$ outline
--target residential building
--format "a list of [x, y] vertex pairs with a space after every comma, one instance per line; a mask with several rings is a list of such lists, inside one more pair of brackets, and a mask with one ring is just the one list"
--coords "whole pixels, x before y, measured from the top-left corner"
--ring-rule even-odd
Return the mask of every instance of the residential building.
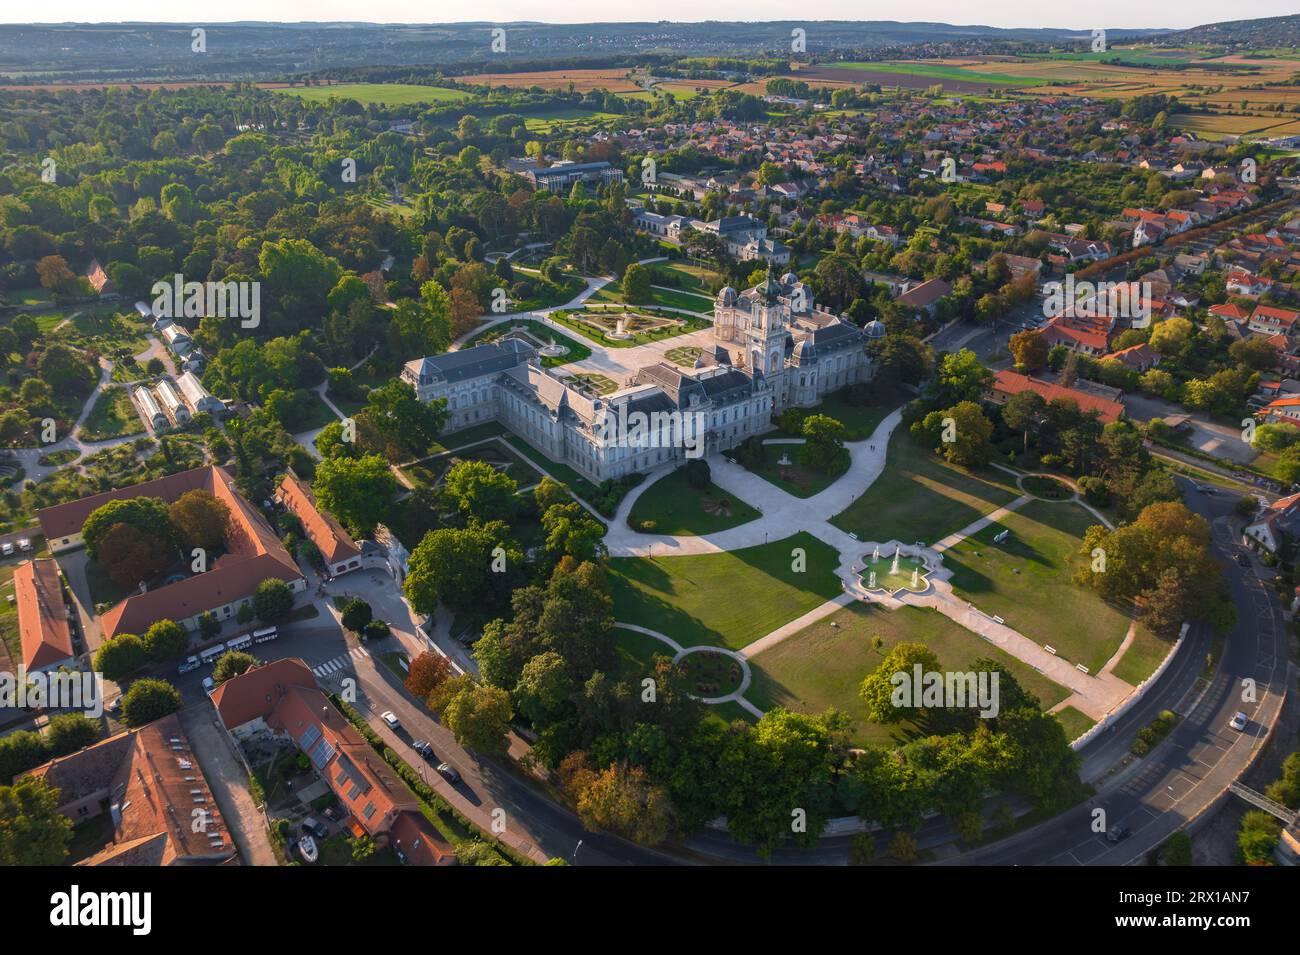
[[1276, 500], [1266, 506], [1244, 527], [1242, 542], [1244, 546], [1276, 555], [1288, 538], [1300, 537], [1300, 494], [1294, 494]]
[[333, 516], [321, 511], [309, 486], [292, 474], [286, 474], [274, 494], [275, 501], [299, 519], [305, 533], [318, 550], [325, 565], [327, 574], [331, 577], [362, 568], [361, 549]]
[[422, 813], [419, 800], [320, 689], [308, 666], [300, 659], [284, 658], [249, 670], [222, 683], [211, 697], [224, 728], [239, 742], [260, 738], [291, 740], [338, 799], [339, 806], [347, 813], [346, 827], [357, 837], [369, 836], [379, 848], [392, 847], [406, 863], [420, 865], [455, 865], [455, 852]]
[[206, 571], [154, 586], [143, 580], [140, 589], [102, 614], [100, 620], [106, 639], [125, 632], [140, 634], [159, 619], [171, 619], [190, 629], [198, 629], [197, 617], [210, 611], [220, 622], [233, 617], [241, 604], [248, 602], [259, 584], [270, 577], [285, 581], [296, 593], [305, 589], [305, 579], [291, 556], [257, 509], [235, 489], [233, 478], [221, 467], [205, 466], [39, 510], [37, 516], [52, 552], [61, 553], [83, 545], [82, 528], [89, 514], [109, 501], [152, 496], [171, 504], [190, 490], [206, 490], [227, 506], [231, 518], [225, 553], [216, 556]]
[[952, 294], [952, 288], [945, 280], [935, 277], [901, 293], [897, 298], [900, 303], [926, 312], [933, 317], [941, 300]]
[[49, 671], [75, 664], [71, 624], [73, 612], [65, 598], [57, 562], [50, 558], [39, 558], [21, 563], [14, 571], [13, 581], [23, 665], [27, 672]]
[[58, 791], [59, 811], [77, 824], [109, 812], [112, 825], [112, 843], [77, 864], [87, 866], [131, 866], [218, 865], [235, 861], [235, 846], [178, 716], [173, 714], [139, 728], [122, 732], [94, 745], [46, 763], [23, 775], [40, 778]]
[[1072, 400], [1083, 412], [1096, 412], [1100, 421], [1105, 425], [1123, 417], [1125, 410], [1120, 402], [1101, 397], [1076, 388], [1067, 387], [1008, 370], [996, 371], [989, 388], [984, 395], [985, 400], [995, 404], [1004, 404], [1009, 398], [1026, 390], [1032, 390], [1049, 402], [1058, 399]]

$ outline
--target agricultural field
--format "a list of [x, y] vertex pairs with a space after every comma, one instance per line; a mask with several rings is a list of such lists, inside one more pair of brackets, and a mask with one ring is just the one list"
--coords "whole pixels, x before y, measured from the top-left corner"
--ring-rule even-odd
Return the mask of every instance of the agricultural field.
[[274, 90], [279, 93], [297, 96], [309, 102], [325, 102], [332, 98], [353, 99], [363, 103], [377, 103], [387, 105], [402, 105], [414, 103], [441, 103], [458, 102], [471, 98], [472, 94], [465, 91], [431, 86], [400, 84], [353, 83], [319, 87], [284, 87]]
[[572, 88], [575, 92], [584, 93], [599, 89], [614, 93], [632, 93], [642, 89], [628, 78], [629, 69], [566, 69], [544, 71], [508, 73], [484, 73], [458, 77], [459, 82], [469, 85], [523, 89], [538, 87], [542, 89], [567, 91]]

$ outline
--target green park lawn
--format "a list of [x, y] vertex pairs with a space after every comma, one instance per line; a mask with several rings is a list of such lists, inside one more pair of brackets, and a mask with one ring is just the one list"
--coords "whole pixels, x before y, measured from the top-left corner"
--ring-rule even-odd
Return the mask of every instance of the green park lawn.
[[[649, 533], [675, 535], [706, 535], [745, 523], [758, 517], [759, 511], [710, 483], [704, 490], [693, 487], [686, 481], [686, 470], [682, 466], [656, 481], [639, 496], [628, 517], [628, 523], [635, 530]], [[652, 522], [652, 526], [642, 527], [645, 521]]]
[[1067, 706], [1053, 714], [1062, 725], [1065, 730], [1067, 740], [1073, 741], [1081, 736], [1095, 724], [1094, 720], [1072, 706]]
[[[635, 303], [644, 306], [656, 306], [679, 309], [707, 314], [712, 314], [714, 301], [712, 297], [681, 290], [652, 287], [650, 302]], [[625, 304], [626, 300], [620, 282], [614, 281], [607, 284], [593, 294], [587, 301], [594, 304], [605, 303]]]
[[688, 262], [677, 261], [654, 263], [651, 267], [655, 274], [652, 280], [653, 284], [669, 287], [678, 287], [682, 290], [707, 297], [712, 301], [714, 297], [712, 288], [725, 284], [725, 276], [718, 272]]
[[[616, 558], [609, 561], [616, 621], [644, 626], [669, 636], [683, 646], [714, 645], [741, 648], [841, 593], [841, 585], [834, 573], [839, 557], [835, 550], [804, 531], [783, 540], [734, 551], [673, 557]], [[807, 565], [800, 571], [795, 570], [793, 548], [804, 548]]]
[[471, 94], [465, 91], [421, 85], [376, 83], [349, 83], [330, 86], [278, 88], [274, 92], [290, 95], [294, 95], [308, 102], [323, 103], [334, 97], [356, 100], [364, 104], [402, 105], [414, 103], [435, 103], [458, 102], [471, 98]]
[[617, 627], [609, 631], [615, 646], [616, 660], [613, 676], [617, 679], [638, 683], [652, 674], [652, 661], [655, 656], [662, 656], [672, 659], [674, 652], [671, 647], [660, 640], [638, 632]]
[[810, 410], [812, 414], [823, 414], [838, 420], [845, 426], [846, 432], [845, 440], [851, 442], [864, 440], [870, 437], [880, 423], [890, 412], [893, 408], [877, 404], [865, 405], [849, 402], [845, 389], [825, 396], [820, 404]]
[[110, 387], [101, 392], [80, 430], [80, 437], [85, 440], [96, 441], [144, 432], [144, 427], [126, 388], [122, 387]]
[[1010, 474], [994, 469], [970, 472], [950, 464], [916, 443], [901, 425], [891, 437], [886, 468], [879, 478], [843, 512], [832, 519], [834, 525], [865, 540], [887, 541], [893, 539], [909, 542], [919, 541], [932, 544], [1020, 496]]
[[522, 487], [530, 486], [540, 481], [542, 475], [528, 462], [499, 441], [489, 441], [463, 450], [437, 455], [403, 467], [403, 472], [414, 484], [434, 487], [438, 485], [449, 468], [455, 464], [467, 461], [484, 461], [505, 473]]
[[[749, 660], [754, 677], [745, 698], [765, 711], [778, 707], [806, 713], [819, 713], [832, 706], [854, 720], [854, 741], [861, 745], [889, 745], [924, 735], [925, 730], [911, 721], [888, 726], [869, 721], [858, 691], [862, 681], [899, 642], [920, 642], [934, 651], [944, 670], [968, 670], [976, 659], [990, 658], [1006, 666], [1023, 688], [1037, 696], [1044, 710], [1068, 697], [1068, 690], [933, 610], [911, 607], [890, 611], [873, 604], [855, 603], [835, 612]], [[879, 649], [873, 645], [877, 637], [883, 642]]]
[[[843, 474], [843, 470], [827, 472], [807, 467], [799, 463], [801, 446], [794, 444], [765, 445], [763, 462], [749, 470], [795, 497], [805, 498], [810, 497], [824, 490]], [[788, 455], [791, 464], [783, 465], [779, 463], [783, 455]]]
[[567, 352], [562, 355], [542, 357], [542, 366], [548, 368], [572, 362], [582, 361], [591, 356], [591, 350], [588, 345], [560, 333], [538, 321], [526, 319], [518, 319], [492, 326], [473, 336], [467, 346], [482, 343], [496, 341], [511, 330], [526, 332], [529, 338], [545, 343], [549, 342], [566, 348]]
[[[1053, 646], [1064, 660], [1086, 666], [1094, 675], [1117, 650], [1131, 623], [1126, 615], [1071, 579], [1084, 558], [1079, 551], [1086, 528], [1098, 521], [1078, 504], [1032, 501], [949, 549], [944, 555], [944, 565], [954, 573], [950, 581], [957, 596], [970, 601], [982, 611], [1003, 617], [1008, 625], [1038, 643]], [[1001, 544], [993, 544], [993, 537], [1005, 527], [1012, 535]]]
[[1120, 679], [1135, 686], [1149, 677], [1166, 657], [1172, 648], [1173, 641], [1164, 639], [1151, 632], [1146, 626], [1139, 624], [1135, 632], [1134, 640], [1111, 672]]

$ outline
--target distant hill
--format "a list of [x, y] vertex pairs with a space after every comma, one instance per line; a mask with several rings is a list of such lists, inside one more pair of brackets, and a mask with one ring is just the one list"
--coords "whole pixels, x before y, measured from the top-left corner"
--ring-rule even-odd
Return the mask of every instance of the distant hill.
[[1161, 36], [1160, 41], [1172, 45], [1195, 44], [1208, 44], [1235, 50], [1280, 48], [1300, 48], [1300, 13], [1286, 16], [1246, 20], [1241, 20], [1207, 24]]

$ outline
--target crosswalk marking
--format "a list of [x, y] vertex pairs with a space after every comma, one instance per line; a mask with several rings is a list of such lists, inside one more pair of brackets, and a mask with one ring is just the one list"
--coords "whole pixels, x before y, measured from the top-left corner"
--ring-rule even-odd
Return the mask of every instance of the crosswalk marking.
[[356, 646], [349, 649], [347, 654], [340, 655], [313, 668], [312, 673], [319, 677], [324, 677], [350, 666], [349, 657], [359, 659], [369, 656], [369, 652], [363, 646]]

